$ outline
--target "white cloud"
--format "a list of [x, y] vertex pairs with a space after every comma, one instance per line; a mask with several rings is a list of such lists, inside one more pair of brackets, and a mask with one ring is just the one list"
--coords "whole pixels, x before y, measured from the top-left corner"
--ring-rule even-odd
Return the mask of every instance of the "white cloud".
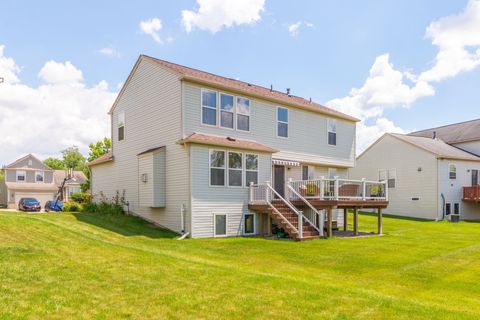
[[160, 36], [159, 32], [162, 28], [162, 23], [160, 19], [155, 17], [149, 20], [141, 21], [139, 25], [140, 26], [140, 30], [144, 33], [151, 36], [154, 41], [158, 43], [163, 44], [163, 41]]
[[299, 35], [300, 31], [300, 28], [303, 26], [311, 28], [315, 27], [314, 26], [312, 23], [308, 22], [306, 22], [298, 21], [298, 22], [291, 24], [288, 26], [288, 30], [290, 34], [290, 35], [294, 37]]
[[20, 71], [20, 67], [16, 65], [13, 59], [5, 57], [3, 53], [4, 51], [5, 46], [4, 45], [0, 45], [0, 75], [3, 79], [5, 84], [12, 83], [18, 83], [20, 79], [16, 76]]
[[362, 120], [357, 126], [357, 150], [361, 151], [365, 149], [382, 135], [387, 132], [392, 133], [405, 133], [409, 131], [395, 125], [392, 121], [386, 118], [382, 117], [377, 119], [373, 125], [366, 125]]
[[110, 57], [120, 58], [121, 54], [114, 48], [110, 46], [111, 47], [105, 47], [97, 51], [101, 54]]
[[83, 80], [83, 76], [82, 71], [76, 68], [69, 60], [64, 63], [58, 62], [51, 60], [46, 63], [39, 72], [38, 77], [48, 83], [53, 84], [80, 84]]
[[[12, 58], [5, 57], [2, 51], [0, 58], [1, 73], [6, 70], [17, 78], [17, 82], [7, 81], [0, 85], [0, 135], [2, 139], [2, 152], [0, 152], [0, 163], [6, 164], [28, 153], [34, 153], [43, 158], [52, 155], [56, 155], [63, 149], [72, 145], [78, 145], [83, 153], [87, 152], [89, 143], [110, 135], [109, 119], [106, 114], [115, 99], [116, 93], [109, 90], [107, 82], [103, 81], [93, 86], [87, 86], [82, 81], [82, 72], [69, 62], [62, 63], [51, 61], [47, 62], [39, 73], [41, 79], [46, 82], [37, 87], [33, 87], [22, 83], [19, 74], [20, 68]], [[8, 68], [4, 67], [4, 61], [10, 61]]]
[[262, 19], [260, 14], [264, 9], [265, 0], [244, 0], [240, 1], [236, 0], [197, 0], [198, 8], [196, 11], [188, 10], [182, 10], [182, 22], [184, 27], [187, 32], [191, 32], [195, 28], [203, 30], [207, 30], [213, 33], [220, 31], [224, 27], [228, 28], [237, 25], [254, 23]]
[[434, 95], [434, 89], [427, 83], [423, 81], [413, 82], [411, 86], [404, 81], [411, 79], [410, 73], [400, 71], [395, 69], [393, 65], [389, 61], [389, 55], [385, 54], [377, 57], [370, 70], [369, 75], [361, 88], [353, 88], [348, 96], [331, 100], [326, 104], [341, 111], [352, 115], [361, 119], [381, 116], [386, 108], [403, 107], [407, 107], [416, 100], [422, 97]]
[[426, 32], [426, 36], [432, 40], [432, 44], [436, 45], [439, 49], [432, 68], [420, 74], [419, 79], [426, 81], [440, 81], [450, 77], [453, 77], [462, 72], [470, 71], [480, 65], [480, 0], [471, 0], [463, 12], [457, 15], [448, 16], [439, 19], [430, 24]]

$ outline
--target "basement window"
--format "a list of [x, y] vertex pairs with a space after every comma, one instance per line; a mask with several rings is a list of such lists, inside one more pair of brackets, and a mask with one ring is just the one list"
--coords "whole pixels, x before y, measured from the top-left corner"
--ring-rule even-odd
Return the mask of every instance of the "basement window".
[[227, 234], [227, 218], [226, 214], [215, 214], [214, 217], [214, 231], [215, 237], [225, 237]]
[[454, 214], [458, 215], [460, 214], [459, 203], [454, 203]]
[[450, 215], [451, 213], [451, 203], [446, 203], [445, 206], [445, 213], [446, 215]]

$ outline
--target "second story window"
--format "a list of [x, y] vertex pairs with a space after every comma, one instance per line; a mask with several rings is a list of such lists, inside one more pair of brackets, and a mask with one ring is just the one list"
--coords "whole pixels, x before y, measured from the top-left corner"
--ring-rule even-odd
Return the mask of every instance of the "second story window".
[[449, 179], [456, 179], [456, 166], [454, 164], [450, 164], [449, 167]]
[[26, 180], [26, 171], [16, 171], [16, 181], [19, 182], [25, 182]]
[[250, 131], [250, 100], [245, 98], [239, 97], [237, 97], [237, 129], [243, 131]]
[[280, 137], [288, 137], [288, 120], [289, 116], [287, 108], [277, 107], [277, 136]]
[[35, 181], [38, 182], [44, 182], [44, 172], [42, 171], [38, 171], [36, 172], [35, 173]]
[[125, 112], [123, 111], [118, 114], [118, 139], [119, 141], [123, 141], [125, 138]]
[[215, 126], [217, 125], [217, 92], [215, 91], [203, 89], [202, 92], [202, 124], [210, 125]]
[[332, 119], [328, 119], [327, 122], [328, 140], [328, 144], [331, 145], [335, 146], [337, 144], [336, 139], [337, 141], [337, 135], [336, 137], [337, 132], [336, 127], [337, 129], [337, 124], [336, 120]]
[[234, 127], [234, 96], [222, 93], [220, 95], [220, 126], [224, 128], [228, 128], [233, 129]]

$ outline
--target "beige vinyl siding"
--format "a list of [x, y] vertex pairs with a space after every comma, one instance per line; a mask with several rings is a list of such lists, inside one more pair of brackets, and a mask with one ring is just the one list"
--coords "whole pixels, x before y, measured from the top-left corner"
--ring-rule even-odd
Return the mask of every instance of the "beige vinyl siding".
[[[141, 59], [125, 90], [118, 100], [112, 116], [112, 136], [114, 161], [109, 164], [92, 167], [93, 177], [93, 194], [102, 191], [111, 196], [117, 190], [121, 193], [125, 190], [126, 199], [130, 204], [130, 210], [144, 218], [178, 232], [181, 228], [181, 205], [186, 207], [186, 230], [189, 231], [189, 214], [188, 155], [183, 146], [175, 143], [182, 138], [181, 127], [181, 84], [177, 75], [165, 70], [157, 65]], [[166, 208], [153, 208], [139, 205], [139, 178], [137, 154], [158, 146], [165, 146], [166, 178]], [[121, 111], [125, 113], [125, 140], [118, 142], [118, 115]]]
[[164, 207], [166, 204], [166, 192], [167, 188], [166, 181], [166, 155], [165, 148], [161, 148], [153, 153], [153, 177], [154, 181], [153, 190], [154, 191], [153, 198], [153, 203], [154, 207]]
[[[386, 135], [356, 160], [356, 167], [349, 170], [349, 177], [352, 179], [360, 179], [364, 177], [368, 180], [378, 181], [378, 169], [396, 169], [396, 187], [388, 189], [389, 197], [389, 206], [383, 212], [396, 215], [415, 217], [429, 219], [434, 219], [438, 218], [437, 201], [438, 190], [437, 183], [437, 162], [436, 157], [432, 154], [389, 135]], [[412, 198], [419, 198], [419, 200], [412, 200]]]
[[[463, 197], [463, 187], [467, 186], [471, 186], [471, 170], [474, 169], [480, 170], [480, 162], [440, 159], [442, 160], [438, 160], [438, 168], [439, 192], [444, 195], [446, 203], [451, 203], [453, 214], [453, 209], [454, 203], [459, 203], [461, 219], [472, 220], [480, 220], [480, 203], [466, 202], [462, 201]], [[449, 165], [453, 163], [456, 167], [456, 179], [449, 179]], [[443, 203], [441, 198], [439, 196], [439, 215], [442, 216]]]
[[[327, 116], [291, 107], [287, 107], [289, 111], [288, 132], [288, 138], [277, 137], [277, 106], [282, 106], [267, 101], [251, 98], [250, 117], [250, 132], [222, 128], [202, 125], [201, 120], [201, 88], [216, 90], [184, 81], [183, 91], [184, 99], [184, 121], [185, 125], [184, 134], [188, 135], [194, 132], [201, 132], [207, 134], [222, 136], [233, 136], [240, 139], [254, 140], [258, 142], [280, 150], [274, 157], [316, 163], [327, 163], [332, 165], [353, 166], [355, 155], [355, 123], [337, 118], [337, 146], [329, 146], [327, 142]], [[244, 97], [249, 98], [248, 96], [240, 95]], [[234, 93], [226, 92], [234, 95]]]
[[[138, 166], [139, 174], [138, 172], [139, 196], [139, 205], [145, 207], [154, 207], [154, 189], [153, 166], [153, 153], [148, 153], [138, 157]], [[142, 181], [142, 176], [143, 174], [147, 175], [147, 181]]]
[[473, 153], [480, 156], [480, 140], [476, 140], [478, 141], [475, 141], [460, 143], [453, 144], [453, 146], [464, 150], [468, 152]]
[[[195, 145], [191, 145], [190, 148], [192, 183], [192, 223], [194, 227], [192, 231], [192, 237], [197, 238], [214, 237], [214, 214], [227, 214], [227, 236], [241, 236], [243, 229], [243, 214], [248, 213], [249, 188], [225, 187], [209, 186], [209, 149], [222, 150], [228, 150], [230, 149]], [[270, 180], [271, 164], [271, 154], [259, 153], [249, 151], [235, 150], [246, 153], [253, 153], [259, 155], [259, 182]]]

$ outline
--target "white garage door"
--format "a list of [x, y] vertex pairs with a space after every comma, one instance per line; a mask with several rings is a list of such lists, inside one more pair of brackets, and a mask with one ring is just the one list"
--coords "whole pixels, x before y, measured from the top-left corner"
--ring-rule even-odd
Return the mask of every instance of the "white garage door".
[[18, 210], [18, 204], [21, 198], [34, 198], [40, 202], [41, 204], [42, 209], [43, 209], [46, 202], [50, 200], [53, 200], [55, 194], [51, 193], [20, 193], [16, 192], [15, 195], [15, 205]]

